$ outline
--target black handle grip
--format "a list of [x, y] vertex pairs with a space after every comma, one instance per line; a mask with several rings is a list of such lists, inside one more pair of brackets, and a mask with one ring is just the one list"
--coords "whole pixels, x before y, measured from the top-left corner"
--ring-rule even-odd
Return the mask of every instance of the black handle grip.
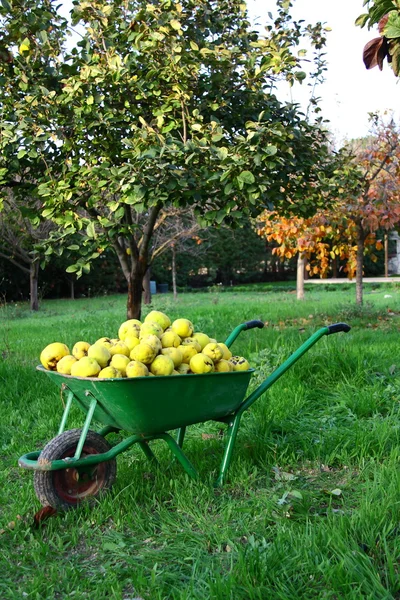
[[245, 323], [245, 327], [244, 329], [246, 330], [254, 328], [262, 328], [264, 327], [264, 323], [261, 321], [257, 320], [253, 320]]
[[328, 326], [328, 331], [327, 335], [328, 335], [340, 332], [349, 332], [351, 328], [348, 324], [344, 323], [338, 323]]

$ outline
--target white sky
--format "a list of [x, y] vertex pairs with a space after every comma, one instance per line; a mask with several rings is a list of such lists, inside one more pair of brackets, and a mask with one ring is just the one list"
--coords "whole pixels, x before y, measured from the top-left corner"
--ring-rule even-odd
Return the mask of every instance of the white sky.
[[[363, 0], [294, 0], [291, 13], [296, 20], [302, 19], [307, 23], [315, 23], [321, 21], [332, 29], [327, 35], [326, 58], [328, 62], [328, 69], [325, 75], [325, 83], [317, 88], [316, 95], [321, 98], [321, 115], [330, 122], [329, 127], [338, 144], [347, 139], [365, 136], [368, 132], [368, 112], [395, 111], [395, 115], [400, 121], [400, 77], [396, 78], [386, 60], [382, 72], [376, 67], [368, 72], [365, 68], [362, 59], [363, 47], [368, 41], [379, 35], [377, 29], [358, 28], [354, 24], [355, 20], [363, 11]], [[276, 15], [276, 0], [247, 0], [250, 18], [260, 25], [267, 23], [269, 11]], [[305, 107], [308, 102], [310, 90], [306, 82], [291, 89], [286, 85], [280, 89], [280, 99], [298, 102]], [[62, 12], [67, 16], [72, 4], [71, 0], [63, 0]]]
[[[368, 131], [368, 112], [382, 112], [393, 109], [399, 121], [400, 117], [400, 78], [396, 78], [386, 60], [382, 71], [377, 67], [367, 71], [362, 60], [363, 47], [370, 40], [379, 36], [377, 29], [357, 28], [354, 24], [357, 17], [364, 12], [362, 0], [295, 0], [291, 13], [296, 20], [303, 19], [307, 23], [323, 22], [332, 29], [327, 35], [326, 58], [328, 62], [328, 69], [325, 75], [325, 83], [317, 88], [316, 95], [321, 98], [322, 116], [330, 121], [330, 129], [338, 142], [349, 139], [366, 135]], [[250, 16], [261, 24], [267, 21], [267, 12], [277, 13], [275, 0], [247, 0]], [[308, 97], [309, 88], [303, 84], [292, 90], [292, 100], [302, 102]], [[285, 91], [287, 101], [291, 99], [288, 85]]]

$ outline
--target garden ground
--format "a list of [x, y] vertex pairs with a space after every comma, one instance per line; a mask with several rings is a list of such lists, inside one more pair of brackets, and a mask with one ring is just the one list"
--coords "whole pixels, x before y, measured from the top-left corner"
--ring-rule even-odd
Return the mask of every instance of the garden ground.
[[[75, 300], [44, 301], [38, 314], [31, 314], [25, 305], [4, 305], [0, 311], [0, 461], [0, 599], [57, 599], [173, 599], [292, 600], [316, 598], [390, 600], [400, 598], [399, 471], [400, 360], [399, 356], [400, 284], [367, 284], [363, 310], [354, 305], [354, 285], [307, 286], [305, 302], [296, 302], [293, 284], [267, 284], [226, 290], [216, 287], [209, 293], [181, 294], [175, 304], [170, 294], [154, 296], [153, 307], [167, 312], [171, 317], [186, 316], [200, 329], [222, 341], [238, 323], [252, 319], [263, 319], [266, 328], [244, 332], [235, 342], [235, 352], [247, 356], [256, 369], [252, 389], [319, 327], [338, 321], [349, 322], [352, 331], [323, 338], [244, 415], [227, 484], [219, 490], [213, 487], [223, 447], [219, 425], [210, 423], [189, 428], [185, 449], [201, 474], [201, 483], [190, 480], [158, 441], [153, 445], [162, 467], [154, 471], [136, 449], [118, 457], [118, 478], [110, 494], [94, 505], [51, 518], [35, 529], [32, 518], [40, 507], [32, 489], [32, 473], [18, 468], [17, 458], [28, 451], [41, 448], [56, 434], [62, 410], [59, 392], [44, 375], [34, 370], [42, 347], [57, 339], [71, 345], [82, 338], [91, 341], [105, 335], [115, 337], [120, 323], [125, 320], [125, 296]], [[83, 416], [75, 408], [69, 427], [81, 426]]]

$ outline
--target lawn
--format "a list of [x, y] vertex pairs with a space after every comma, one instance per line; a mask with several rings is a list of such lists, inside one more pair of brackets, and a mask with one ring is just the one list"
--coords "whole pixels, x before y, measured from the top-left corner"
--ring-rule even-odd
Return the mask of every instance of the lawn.
[[[245, 355], [256, 369], [252, 390], [320, 327], [342, 320], [352, 326], [351, 332], [324, 337], [244, 414], [227, 483], [222, 489], [213, 487], [223, 449], [220, 426], [214, 422], [189, 428], [184, 450], [201, 474], [201, 481], [191, 481], [159, 441], [153, 444], [161, 466], [155, 470], [136, 448], [118, 457], [118, 477], [110, 493], [90, 508], [86, 504], [74, 511], [58, 514], [34, 528], [32, 519], [40, 507], [33, 490], [32, 473], [16, 466], [20, 455], [42, 447], [56, 434], [63, 408], [59, 392], [49, 379], [35, 370], [41, 349], [50, 342], [62, 341], [71, 347], [77, 340], [93, 341], [103, 336], [116, 337], [119, 324], [126, 319], [124, 295], [89, 299], [43, 301], [39, 312], [32, 315], [24, 304], [0, 306], [0, 521], [0, 599], [58, 599], [228, 600], [368, 599], [383, 600], [400, 599], [400, 472], [399, 468], [400, 414], [400, 283], [366, 285], [364, 309], [354, 306], [354, 286], [307, 286], [305, 302], [297, 303], [292, 286], [267, 285], [180, 295], [176, 304], [170, 294], [155, 295], [152, 307], [164, 311], [173, 318], [189, 317], [197, 328], [223, 341], [239, 322], [261, 318], [266, 328], [243, 332], [234, 344], [235, 353]], [[74, 407], [69, 428], [82, 426], [82, 414]]]

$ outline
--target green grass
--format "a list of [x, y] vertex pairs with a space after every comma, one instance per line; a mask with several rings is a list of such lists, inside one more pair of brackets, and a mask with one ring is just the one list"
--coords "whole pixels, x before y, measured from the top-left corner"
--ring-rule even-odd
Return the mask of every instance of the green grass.
[[[221, 490], [213, 487], [223, 449], [219, 425], [212, 423], [190, 427], [184, 449], [201, 474], [201, 482], [193, 482], [171, 458], [161, 442], [153, 443], [162, 467], [155, 471], [136, 448], [118, 457], [118, 478], [111, 492], [91, 509], [87, 506], [53, 517], [36, 530], [31, 524], [39, 505], [33, 492], [32, 473], [18, 468], [17, 458], [28, 451], [41, 448], [56, 434], [63, 408], [58, 390], [50, 380], [34, 370], [42, 347], [55, 340], [71, 345], [82, 338], [91, 341], [105, 335], [116, 336], [118, 325], [125, 320], [125, 296], [76, 300], [43, 301], [40, 312], [32, 315], [24, 304], [0, 307], [0, 573], [0, 600], [29, 599], [178, 599], [286, 600], [311, 599], [388, 600], [400, 598], [400, 506], [399, 499], [400, 377], [399, 341], [400, 287], [396, 283], [365, 288], [365, 307], [361, 310], [354, 305], [354, 287], [321, 290], [322, 286], [308, 286], [304, 303], [297, 302], [290, 286], [261, 286], [252, 290], [180, 295], [176, 305], [170, 295], [155, 296], [153, 306], [174, 317], [187, 316], [197, 327], [222, 341], [238, 323], [256, 318], [268, 323], [265, 329], [243, 332], [235, 342], [235, 352], [246, 355], [256, 369], [252, 389], [319, 327], [342, 320], [353, 326], [351, 332], [323, 338], [260, 399], [244, 414], [227, 483]], [[69, 427], [81, 426], [82, 414], [74, 407]]]

